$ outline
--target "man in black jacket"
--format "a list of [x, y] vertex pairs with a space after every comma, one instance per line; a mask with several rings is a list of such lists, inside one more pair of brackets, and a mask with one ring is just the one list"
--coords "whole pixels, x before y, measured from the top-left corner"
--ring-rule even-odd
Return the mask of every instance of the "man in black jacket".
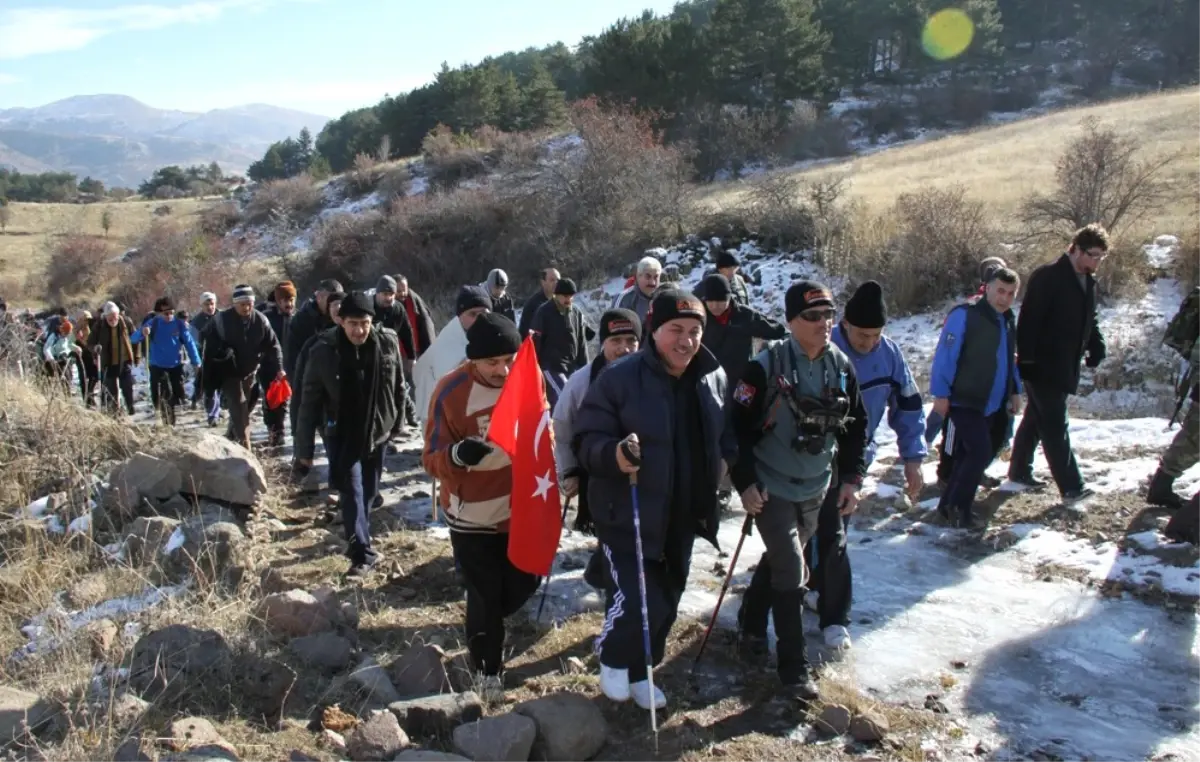
[[368, 515], [378, 493], [383, 461], [383, 447], [395, 425], [405, 393], [398, 336], [393, 331], [373, 323], [374, 307], [372, 299], [362, 292], [351, 292], [340, 303], [341, 326], [323, 332], [310, 350], [302, 383], [304, 389], [295, 444], [298, 462], [302, 467], [311, 467], [315, 444], [312, 433], [324, 421], [324, 439], [329, 459], [330, 483], [338, 492], [351, 565], [347, 576], [361, 576], [376, 563], [379, 557], [371, 545]]
[[570, 375], [588, 363], [587, 348], [589, 328], [582, 312], [573, 302], [577, 289], [573, 280], [566, 278], [557, 281], [553, 298], [540, 307], [530, 324], [530, 328], [540, 367], [546, 380], [546, 390], [548, 401], [552, 410]]
[[508, 277], [505, 271], [497, 268], [490, 271], [485, 282], [480, 285], [486, 289], [492, 300], [493, 306], [492, 311], [506, 317], [515, 324], [517, 323], [514, 304], [512, 296], [507, 293]]
[[[697, 535], [717, 545], [718, 515], [716, 492], [723, 471], [736, 455], [736, 442], [725, 424], [726, 381], [724, 371], [702, 343], [705, 318], [704, 306], [692, 294], [668, 290], [655, 297], [650, 308], [651, 339], [640, 351], [613, 364], [590, 385], [574, 423], [580, 465], [589, 475], [588, 491], [596, 535], [602, 546], [612, 584], [607, 587], [607, 616], [597, 644], [601, 668], [600, 688], [615, 702], [633, 698], [642, 709], [666, 706], [666, 696], [649, 690], [640, 610], [647, 609], [653, 663], [659, 664], [687, 581], [694, 539]], [[638, 569], [630, 476], [635, 473], [645, 566]], [[640, 599], [639, 576], [644, 573], [647, 601]]]
[[750, 306], [749, 293], [745, 281], [739, 273], [741, 263], [735, 252], [723, 251], [717, 257], [715, 272], [701, 280], [700, 284], [694, 292], [699, 298], [706, 301], [710, 299], [706, 291], [711, 275], [721, 275], [726, 278], [733, 301], [742, 306]]
[[[273, 291], [273, 299], [263, 312], [274, 332], [281, 347], [287, 347], [290, 337], [290, 327], [295, 310], [297, 291], [292, 281], [283, 281], [276, 285]], [[263, 420], [268, 430], [268, 447], [274, 448], [283, 447], [285, 435], [285, 422], [288, 418], [287, 402], [274, 410], [267, 402], [265, 392], [272, 381], [268, 378], [260, 378], [260, 384], [263, 390]]]
[[[412, 325], [406, 308], [397, 298], [398, 285], [395, 279], [385, 274], [378, 281], [374, 295], [375, 323], [397, 333], [403, 359], [416, 356]], [[406, 402], [402, 407], [402, 413], [397, 419], [394, 430], [390, 433], [394, 438], [408, 418], [405, 414]], [[402, 362], [406, 390], [411, 384], [411, 362]]]
[[[288, 341], [283, 347], [284, 359], [284, 369], [290, 376], [294, 371], [302, 348], [309, 339], [333, 326], [328, 314], [328, 296], [335, 292], [343, 292], [343, 287], [337, 280], [329, 279], [320, 283], [312, 298], [306, 301], [296, 313], [290, 325]], [[296, 427], [298, 412], [293, 404], [291, 411], [291, 421], [293, 432]]]
[[[191, 327], [196, 345], [202, 357], [204, 356], [204, 347], [203, 340], [217, 310], [216, 295], [212, 292], [203, 292], [200, 298], [200, 308], [192, 318]], [[194, 411], [203, 397], [205, 413], [210, 426], [215, 426], [218, 410], [214, 404], [214, 396], [211, 392], [205, 394], [201, 368], [197, 370], [197, 375], [193, 382], [194, 386], [191, 402], [191, 407]]]
[[553, 298], [556, 286], [561, 277], [559, 271], [553, 267], [547, 267], [542, 270], [540, 282], [540, 289], [528, 298], [523, 307], [518, 329], [523, 339], [528, 335], [532, 321], [538, 309]]
[[1017, 322], [1017, 362], [1028, 400], [1027, 410], [1014, 437], [1008, 476], [1012, 481], [1030, 486], [1041, 486], [1032, 471], [1035, 450], [1040, 440], [1054, 481], [1065, 500], [1073, 502], [1094, 494], [1084, 484], [1069, 438], [1067, 404], [1069, 396], [1076, 393], [1080, 376], [1080, 361], [1086, 358], [1088, 368], [1096, 368], [1105, 358], [1106, 346], [1097, 321], [1096, 286], [1094, 275], [1109, 248], [1108, 234], [1101, 226], [1094, 224], [1077, 230], [1067, 252], [1054, 262], [1037, 268], [1030, 277]]
[[752, 355], [755, 339], [766, 340], [782, 339], [788, 335], [787, 327], [757, 311], [735, 298], [728, 279], [723, 274], [712, 274], [705, 278], [700, 287], [708, 314], [703, 340], [705, 345], [716, 357], [725, 371], [731, 386], [735, 386]]

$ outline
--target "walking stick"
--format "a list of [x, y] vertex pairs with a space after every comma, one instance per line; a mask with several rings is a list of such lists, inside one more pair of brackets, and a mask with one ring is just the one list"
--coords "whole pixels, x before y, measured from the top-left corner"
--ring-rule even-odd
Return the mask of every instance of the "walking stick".
[[737, 544], [716, 604], [709, 623], [700, 643], [700, 647], [691, 669], [693, 675], [700, 662], [712, 632], [717, 621], [723, 600], [728, 590], [735, 572], [736, 565], [745, 540], [752, 533], [753, 525], [753, 516], [747, 514], [742, 526], [742, 531]]
[[[653, 673], [654, 669], [647, 601], [647, 590], [644, 565], [644, 553], [642, 540], [637, 481], [638, 475], [636, 471], [629, 474], [635, 530], [635, 547], [641, 605], [642, 624], [651, 717], [651, 727], [655, 742], [655, 750], [657, 755], [659, 739], [657, 719], [656, 692]], [[633, 465], [640, 465], [640, 454], [633, 453], [627, 442], [621, 442], [622, 453]]]
[[[551, 568], [551, 573], [547, 575], [545, 582], [543, 586], [543, 591], [537, 612], [535, 622], [540, 625], [542, 612], [546, 603], [552, 572]], [[564, 503], [562, 514], [562, 521], [564, 525], [570, 504], [572, 498], [568, 498]]]

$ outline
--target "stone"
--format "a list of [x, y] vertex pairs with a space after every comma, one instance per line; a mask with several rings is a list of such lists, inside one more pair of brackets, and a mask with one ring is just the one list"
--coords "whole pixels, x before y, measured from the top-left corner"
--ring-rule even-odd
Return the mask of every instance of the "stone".
[[260, 574], [259, 582], [261, 591], [267, 595], [286, 591], [294, 587], [279, 570], [271, 567], [266, 567]]
[[484, 718], [476, 722], [462, 725], [454, 730], [452, 738], [455, 751], [473, 760], [486, 760], [498, 762], [527, 762], [530, 758], [533, 746], [537, 736], [537, 724], [531, 719], [521, 714], [506, 714], [500, 716]]
[[854, 739], [861, 743], [876, 743], [882, 741], [891, 729], [888, 719], [881, 713], [874, 711], [867, 711], [854, 717], [849, 726], [849, 731]]
[[326, 605], [308, 592], [298, 589], [294, 589], [286, 592], [269, 595], [260, 603], [259, 614], [269, 632], [276, 636], [292, 638], [332, 630], [334, 626], [328, 614]]
[[346, 735], [347, 752], [352, 760], [360, 761], [375, 760], [389, 760], [410, 744], [408, 737], [400, 725], [395, 715], [389, 711], [374, 712], [368, 720]]
[[150, 708], [151, 704], [130, 691], [122, 690], [112, 697], [104, 696], [98, 698], [94, 697], [78, 711], [78, 716], [84, 725], [91, 727], [111, 725], [115, 729], [131, 728], [139, 723]]
[[289, 697], [296, 698], [292, 693], [297, 677], [296, 672], [282, 662], [246, 653], [240, 655], [235, 664], [235, 687], [239, 694], [239, 705], [250, 715], [263, 717], [273, 720], [281, 717], [284, 712], [285, 704]]
[[160, 501], [157, 510], [158, 515], [166, 516], [174, 518], [183, 519], [195, 513], [196, 506], [194, 502], [179, 494], [175, 494], [165, 501]]
[[472, 762], [468, 758], [454, 754], [432, 750], [422, 749], [410, 749], [402, 752], [394, 758], [394, 762]]
[[483, 713], [483, 705], [479, 696], [474, 692], [446, 693], [391, 703], [388, 708], [397, 718], [408, 734], [422, 736], [445, 736], [450, 734], [454, 728], [466, 722], [472, 722], [481, 718]]
[[179, 493], [183, 486], [183, 475], [177, 464], [138, 451], [132, 458], [113, 469], [109, 476], [109, 495], [124, 516], [131, 516], [141, 508], [143, 498], [153, 500], [165, 500]]
[[843, 705], [835, 704], [824, 707], [815, 724], [817, 728], [823, 732], [838, 736], [845, 734], [849, 729], [852, 717], [849, 709]]
[[113, 757], [113, 762], [152, 762], [151, 757], [142, 751], [142, 739], [139, 737], [131, 737], [122, 742], [115, 751]]
[[36, 694], [6, 686], [0, 686], [0, 745], [5, 745], [12, 741], [20, 739], [28, 732], [36, 730], [54, 717], [55, 713], [49, 704], [45, 702]]
[[605, 744], [608, 730], [606, 721], [598, 705], [582, 694], [569, 692], [559, 692], [521, 703], [513, 708], [514, 713], [528, 717], [536, 724], [536, 735], [533, 751], [534, 756], [540, 760], [568, 762], [587, 759], [596, 755]]
[[401, 696], [386, 672], [371, 655], [367, 655], [350, 675], [350, 679], [362, 688], [370, 700], [388, 705], [401, 700]]
[[338, 672], [348, 667], [352, 659], [353, 647], [349, 640], [332, 632], [325, 632], [305, 636], [292, 640], [288, 645], [290, 651], [303, 663], [330, 672]]
[[450, 692], [450, 683], [444, 663], [445, 653], [439, 646], [428, 644], [413, 645], [389, 667], [389, 672], [392, 682], [403, 697], [415, 697]]
[[233, 751], [233, 747], [223, 738], [209, 720], [197, 717], [186, 717], [170, 723], [166, 743], [170, 749], [182, 751], [195, 747], [221, 746]]
[[84, 629], [89, 641], [93, 658], [103, 661], [110, 654], [120, 635], [120, 627], [111, 619], [104, 618], [89, 623]]
[[289, 753], [288, 762], [320, 762], [315, 758], [310, 756], [299, 750], [293, 750]]
[[267, 492], [267, 485], [262, 465], [249, 450], [218, 435], [206, 433], [195, 439], [173, 441], [160, 455], [175, 464], [182, 474], [182, 493], [189, 496], [201, 497], [236, 505], [253, 506]]
[[185, 519], [180, 525], [183, 535], [182, 544], [170, 552], [170, 562], [166, 564], [166, 569], [173, 579], [181, 580], [189, 575], [208, 582], [233, 587], [237, 586], [249, 561], [250, 541], [233, 515], [227, 511], [217, 508]]
[[212, 760], [224, 760], [228, 762], [241, 762], [236, 752], [224, 746], [216, 745], [204, 745], [190, 748], [186, 750], [167, 755], [161, 758], [159, 762], [208, 762]]
[[178, 696], [183, 694], [192, 682], [228, 668], [231, 661], [231, 650], [222, 635], [218, 632], [176, 624], [159, 629], [142, 636], [134, 646], [130, 667], [129, 683], [145, 697], [156, 699], [163, 695]]
[[130, 525], [126, 535], [126, 547], [130, 563], [137, 565], [154, 563], [163, 555], [169, 546], [180, 523], [178, 520], [159, 516], [143, 516], [135, 519]]
[[335, 731], [328, 729], [324, 729], [321, 734], [322, 740], [334, 750], [343, 753], [346, 749], [346, 741], [343, 735]]

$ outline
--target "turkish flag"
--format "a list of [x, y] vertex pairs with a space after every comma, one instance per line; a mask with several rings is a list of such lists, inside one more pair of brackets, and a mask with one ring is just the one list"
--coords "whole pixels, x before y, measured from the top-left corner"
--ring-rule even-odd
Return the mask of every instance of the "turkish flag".
[[561, 501], [557, 479], [551, 418], [542, 376], [531, 337], [527, 337], [520, 348], [513, 366], [493, 410], [486, 438], [508, 454], [512, 462], [511, 516], [508, 557], [516, 568], [535, 575], [548, 577], [557, 551], [562, 529]]

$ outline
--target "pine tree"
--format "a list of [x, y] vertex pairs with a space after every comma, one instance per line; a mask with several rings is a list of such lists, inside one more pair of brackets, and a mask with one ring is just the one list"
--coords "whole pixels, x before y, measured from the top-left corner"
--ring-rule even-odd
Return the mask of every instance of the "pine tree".
[[247, 171], [247, 175], [252, 181], [261, 182], [287, 177], [284, 160], [280, 147], [281, 143], [277, 142], [271, 145], [260, 160], [251, 164]]
[[506, 72], [501, 75], [496, 92], [497, 105], [494, 126], [504, 131], [511, 132], [521, 128], [523, 116], [523, 97], [521, 88], [515, 75], [510, 72]]
[[303, 127], [300, 132], [297, 142], [296, 157], [296, 162], [299, 167], [303, 167], [302, 171], [306, 171], [313, 160], [314, 149], [313, 140], [311, 133], [307, 127]]
[[568, 116], [564, 93], [556, 86], [545, 64], [538, 62], [534, 67], [530, 82], [523, 92], [523, 114], [521, 122], [524, 129], [554, 128], [566, 123]]

